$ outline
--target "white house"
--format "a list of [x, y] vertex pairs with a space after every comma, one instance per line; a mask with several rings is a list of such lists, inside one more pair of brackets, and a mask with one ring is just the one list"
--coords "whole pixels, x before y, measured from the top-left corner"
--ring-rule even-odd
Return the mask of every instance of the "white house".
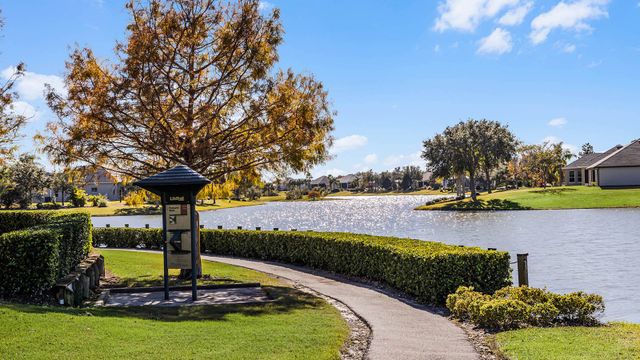
[[618, 145], [603, 153], [595, 153], [586, 155], [580, 158], [563, 168], [565, 185], [593, 185], [603, 187], [629, 187], [640, 186], [640, 140], [636, 140], [625, 146]]

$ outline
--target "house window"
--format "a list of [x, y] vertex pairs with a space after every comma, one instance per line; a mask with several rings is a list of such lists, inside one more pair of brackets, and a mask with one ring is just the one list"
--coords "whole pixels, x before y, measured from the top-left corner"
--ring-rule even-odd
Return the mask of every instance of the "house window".
[[573, 171], [569, 171], [569, 181], [570, 183], [574, 183], [575, 181], [575, 172]]
[[577, 182], [580, 183], [582, 182], [582, 171], [577, 171]]
[[91, 192], [95, 192], [94, 193], [98, 192], [98, 188], [96, 187], [92, 187], [91, 190]]

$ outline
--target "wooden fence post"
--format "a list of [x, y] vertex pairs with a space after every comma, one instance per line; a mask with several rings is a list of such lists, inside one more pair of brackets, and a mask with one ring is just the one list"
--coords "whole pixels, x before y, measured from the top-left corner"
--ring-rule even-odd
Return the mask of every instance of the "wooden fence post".
[[529, 286], [528, 275], [528, 253], [523, 253], [525, 254], [517, 254], [517, 258], [518, 278], [519, 286]]

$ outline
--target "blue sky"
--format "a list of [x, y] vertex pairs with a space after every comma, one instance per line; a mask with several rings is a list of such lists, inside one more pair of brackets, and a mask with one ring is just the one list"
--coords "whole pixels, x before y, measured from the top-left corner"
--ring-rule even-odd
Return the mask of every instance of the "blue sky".
[[[422, 141], [454, 123], [471, 117], [498, 120], [509, 125], [520, 139], [529, 143], [539, 143], [545, 140], [564, 141], [572, 150], [589, 141], [599, 150], [640, 137], [640, 2], [636, 0], [535, 0], [331, 1], [271, 0], [262, 4], [266, 11], [273, 6], [281, 8], [286, 43], [280, 49], [281, 67], [314, 74], [325, 84], [338, 115], [336, 121], [334, 159], [314, 170], [314, 176], [330, 172], [336, 175], [367, 169], [382, 170], [407, 164], [424, 165], [419, 156]], [[22, 151], [32, 151], [31, 137], [37, 131], [44, 131], [44, 124], [53, 117], [42, 100], [42, 83], [49, 83], [61, 89], [65, 60], [74, 44], [91, 47], [101, 58], [110, 59], [115, 41], [123, 38], [128, 16], [121, 1], [94, 0], [14, 1], [2, 0], [0, 4], [6, 24], [0, 40], [0, 69], [4, 77], [15, 63], [24, 60], [30, 73], [16, 87], [22, 98], [16, 110], [33, 116], [25, 131]]]

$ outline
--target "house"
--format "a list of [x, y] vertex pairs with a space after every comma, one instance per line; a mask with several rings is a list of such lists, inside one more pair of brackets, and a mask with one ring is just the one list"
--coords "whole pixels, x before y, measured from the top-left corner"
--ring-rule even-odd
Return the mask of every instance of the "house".
[[429, 186], [433, 185], [435, 179], [433, 178], [433, 174], [431, 171], [427, 171], [422, 174], [422, 178], [419, 180], [415, 180], [414, 183], [413, 187], [416, 189], [421, 188], [425, 188]]
[[593, 185], [603, 187], [621, 187], [640, 186], [640, 140], [636, 140], [625, 146], [618, 145], [603, 153], [596, 153], [585, 155], [563, 168], [564, 181], [565, 185]]
[[321, 176], [317, 178], [312, 180], [310, 183], [311, 188], [317, 187], [328, 188], [329, 186], [329, 178], [326, 176]]
[[104, 168], [98, 168], [94, 170], [87, 170], [83, 181], [80, 187], [89, 195], [104, 195], [109, 201], [121, 200], [124, 196], [124, 187], [120, 181], [112, 174]]
[[340, 189], [346, 190], [349, 189], [353, 188], [357, 186], [358, 179], [356, 175], [352, 174], [342, 176], [338, 177], [338, 180], [340, 184]]

